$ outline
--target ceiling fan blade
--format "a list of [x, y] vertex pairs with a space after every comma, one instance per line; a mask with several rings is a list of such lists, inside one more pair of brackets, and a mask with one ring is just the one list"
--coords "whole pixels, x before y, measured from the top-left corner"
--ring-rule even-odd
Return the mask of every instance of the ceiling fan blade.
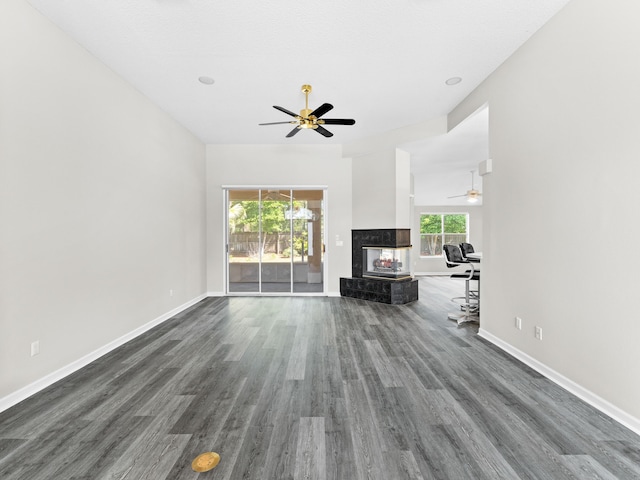
[[329, 125], [354, 125], [356, 120], [352, 119], [323, 119], [320, 123], [326, 124]]
[[319, 118], [334, 108], [331, 104], [328, 103], [324, 103], [319, 107], [312, 112], [311, 112], [310, 116], [314, 116], [317, 118]]
[[294, 124], [298, 122], [292, 121], [284, 121], [282, 122], [278, 122], [262, 123], [258, 124], [261, 125], [268, 125], [285, 124]]
[[300, 128], [298, 127], [296, 127], [285, 136], [288, 138], [293, 137], [295, 135], [300, 131]]
[[468, 195], [469, 194], [464, 194], [462, 195], [450, 196], [446, 198], [454, 198], [467, 197]]
[[274, 108], [284, 113], [293, 117], [299, 117], [299, 115], [288, 110], [282, 107], [274, 105], [273, 108]]
[[326, 137], [332, 137], [333, 135], [333, 134], [321, 126], [319, 125], [318, 124], [316, 129], [315, 127], [315, 131]]

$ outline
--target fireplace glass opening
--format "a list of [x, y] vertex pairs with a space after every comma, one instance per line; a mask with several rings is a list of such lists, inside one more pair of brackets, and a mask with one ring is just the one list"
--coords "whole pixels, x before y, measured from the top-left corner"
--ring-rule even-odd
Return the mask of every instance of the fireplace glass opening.
[[410, 253], [411, 247], [394, 248], [388, 247], [363, 247], [363, 277], [377, 277], [397, 279], [410, 277]]

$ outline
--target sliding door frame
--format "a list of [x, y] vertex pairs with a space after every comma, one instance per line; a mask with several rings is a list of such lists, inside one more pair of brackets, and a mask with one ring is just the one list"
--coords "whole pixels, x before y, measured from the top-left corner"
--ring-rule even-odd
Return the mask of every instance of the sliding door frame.
[[[328, 296], [328, 254], [325, 247], [327, 243], [328, 233], [328, 187], [324, 185], [277, 185], [269, 184], [267, 185], [222, 185], [223, 205], [223, 249], [222, 253], [223, 263], [223, 283], [225, 296]], [[294, 292], [294, 264], [292, 255], [290, 278], [290, 287], [288, 292], [262, 292], [262, 259], [260, 255], [258, 266], [258, 292], [230, 292], [230, 285], [229, 241], [230, 237], [229, 224], [229, 192], [236, 190], [256, 190], [260, 192], [264, 190], [288, 190], [293, 192], [303, 190], [319, 190], [323, 191], [322, 204], [322, 249], [323, 253], [322, 264], [322, 292]], [[290, 235], [293, 235], [293, 217], [290, 223]], [[260, 209], [263, 203], [260, 198]]]

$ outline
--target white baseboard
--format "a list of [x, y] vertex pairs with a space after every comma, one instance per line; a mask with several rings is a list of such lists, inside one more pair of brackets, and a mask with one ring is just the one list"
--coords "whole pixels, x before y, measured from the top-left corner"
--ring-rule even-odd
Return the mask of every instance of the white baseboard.
[[127, 334], [82, 357], [75, 361], [0, 399], [0, 412], [9, 408], [24, 400], [56, 382], [73, 373], [129, 341], [135, 338], [156, 326], [171, 318], [205, 298], [207, 298], [208, 294], [203, 294], [186, 303], [135, 329]]
[[597, 395], [540, 362], [488, 332], [480, 328], [478, 334], [485, 339], [546, 377], [574, 395], [631, 430], [640, 436], [640, 419], [634, 417]]
[[327, 291], [327, 296], [330, 297], [340, 297], [341, 295], [339, 291], [329, 291], [328, 293]]
[[225, 296], [224, 292], [207, 292], [207, 297], [223, 297]]

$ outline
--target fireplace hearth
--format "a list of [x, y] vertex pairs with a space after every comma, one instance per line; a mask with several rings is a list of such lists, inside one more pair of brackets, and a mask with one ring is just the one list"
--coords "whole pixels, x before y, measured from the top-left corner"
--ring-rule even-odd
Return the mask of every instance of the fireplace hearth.
[[340, 291], [343, 296], [391, 304], [405, 304], [418, 300], [418, 281], [413, 278], [410, 273], [410, 258], [411, 246], [409, 229], [377, 229], [375, 230], [352, 230], [352, 277], [340, 279]]

